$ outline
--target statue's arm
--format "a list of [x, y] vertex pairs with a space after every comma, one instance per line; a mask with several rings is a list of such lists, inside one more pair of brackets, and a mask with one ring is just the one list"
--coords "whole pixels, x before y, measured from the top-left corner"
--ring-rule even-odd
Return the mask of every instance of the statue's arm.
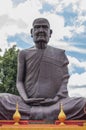
[[24, 101], [28, 99], [27, 95], [25, 91], [24, 82], [24, 78], [25, 74], [24, 76], [25, 70], [25, 58], [24, 51], [20, 51], [18, 57], [18, 62], [17, 75], [17, 80], [16, 85], [19, 93], [21, 97]]
[[63, 98], [69, 97], [68, 96], [68, 92], [67, 87], [69, 76], [68, 70], [68, 66], [69, 62], [67, 56], [65, 55], [65, 51], [62, 51], [61, 54], [62, 59], [63, 59], [61, 68], [62, 72], [62, 78], [61, 87], [60, 85], [59, 89], [56, 94], [54, 98], [52, 99], [54, 103]]
[[63, 60], [62, 71], [63, 75], [62, 78], [62, 82], [58, 92], [57, 93], [58, 98], [59, 96], [59, 99], [68, 97], [68, 93], [67, 86], [69, 77], [68, 66], [69, 62], [66, 55], [65, 54], [65, 50], [63, 53]]
[[36, 106], [37, 105], [39, 101], [43, 101], [45, 99], [41, 98], [28, 98], [27, 94], [25, 90], [24, 81], [25, 75], [25, 71], [26, 65], [25, 67], [26, 62], [25, 57], [25, 52], [24, 51], [20, 51], [18, 57], [18, 63], [17, 76], [17, 80], [16, 85], [19, 93], [21, 97], [24, 101], [24, 102], [28, 104], [33, 104], [34, 102]]

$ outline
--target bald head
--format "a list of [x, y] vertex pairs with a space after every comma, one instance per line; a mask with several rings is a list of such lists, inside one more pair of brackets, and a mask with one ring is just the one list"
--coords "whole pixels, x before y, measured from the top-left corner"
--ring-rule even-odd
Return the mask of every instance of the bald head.
[[33, 28], [31, 30], [31, 36], [33, 37], [33, 41], [35, 42], [37, 48], [41, 48], [42, 49], [46, 48], [47, 44], [48, 43], [52, 33], [52, 30], [50, 29], [50, 25], [48, 20], [44, 18], [38, 18], [34, 20], [33, 23]]
[[35, 24], [40, 23], [40, 24], [44, 23], [48, 25], [50, 27], [49, 21], [45, 18], [38, 18], [34, 20], [33, 23], [33, 27], [34, 25]]

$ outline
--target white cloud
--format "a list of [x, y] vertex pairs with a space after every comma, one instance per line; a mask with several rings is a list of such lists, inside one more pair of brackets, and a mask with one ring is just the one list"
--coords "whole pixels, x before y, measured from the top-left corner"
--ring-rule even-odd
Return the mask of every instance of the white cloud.
[[14, 6], [16, 6], [21, 3], [23, 3], [28, 0], [12, 0]]
[[58, 41], [57, 39], [51, 38], [50, 42], [48, 43], [51, 45], [55, 47], [63, 49], [67, 51], [73, 52], [77, 52], [81, 54], [86, 54], [86, 49], [84, 48], [79, 48], [72, 45], [71, 44], [70, 42]]
[[80, 97], [81, 96], [82, 97], [86, 97], [86, 72], [85, 72], [81, 74], [76, 73], [72, 75], [71, 76], [69, 80], [68, 87], [69, 95], [73, 97], [73, 96], [77, 97], [75, 96]]
[[86, 99], [86, 87], [82, 88], [82, 85], [81, 88], [76, 88], [76, 85], [74, 90], [74, 88], [68, 90], [70, 98], [71, 97], [85, 97]]
[[79, 6], [80, 10], [86, 11], [86, 1], [84, 0], [80, 0], [79, 2]]
[[85, 72], [81, 74], [76, 73], [72, 75], [71, 76], [69, 80], [69, 86], [73, 86], [71, 87], [76, 86], [76, 87], [81, 86], [86, 86], [86, 72]]
[[24, 29], [21, 28], [17, 26], [17, 24], [12, 25], [14, 24], [9, 24], [11, 25], [3, 26], [3, 28], [1, 28], [0, 33], [0, 48], [2, 49], [3, 53], [7, 47], [8, 49], [8, 45], [9, 45], [7, 41], [7, 39], [9, 35], [12, 36], [13, 36], [17, 33], [21, 33], [23, 31], [24, 33]]
[[70, 72], [72, 72], [76, 70], [74, 69], [75, 67], [82, 68], [85, 70], [86, 70], [86, 61], [80, 61], [74, 57], [68, 56], [69, 62], [69, 68]]
[[0, 1], [0, 15], [9, 14], [13, 7], [12, 8], [13, 4], [12, 6], [12, 1], [10, 0], [4, 0]]
[[58, 1], [48, 0], [44, 0], [46, 1], [50, 4], [52, 5], [52, 3], [55, 7], [57, 12], [62, 11], [64, 11], [62, 10], [70, 5], [72, 5], [72, 7], [73, 11], [79, 13], [79, 14], [86, 10], [85, 4], [86, 2], [85, 0], [64, 0]]
[[74, 33], [74, 35], [76, 31], [77, 34], [83, 33], [85, 30], [85, 26], [84, 25], [80, 25], [80, 22], [76, 22], [76, 25], [71, 27], [73, 28], [71, 29]]
[[11, 12], [10, 11], [10, 16], [15, 19], [20, 19], [18, 18], [22, 19], [25, 23], [29, 23], [27, 24], [31, 26], [32, 24], [33, 19], [36, 17], [40, 16], [39, 8], [40, 10], [42, 7], [42, 6], [39, 0], [37, 0], [35, 3], [34, 0], [29, 1], [31, 0], [27, 0], [26, 2], [22, 3], [20, 3], [17, 7], [13, 8]]
[[59, 3], [59, 1], [53, 0], [39, 0], [43, 2], [41, 3], [47, 3], [53, 5], [57, 5], [55, 4]]
[[59, 1], [51, 0], [40, 0], [44, 2], [42, 3], [46, 2], [54, 6], [55, 12], [62, 12], [64, 8], [65, 8], [71, 4], [73, 9], [77, 9], [78, 7], [78, 3], [80, 3], [80, 0], [57, 0]]

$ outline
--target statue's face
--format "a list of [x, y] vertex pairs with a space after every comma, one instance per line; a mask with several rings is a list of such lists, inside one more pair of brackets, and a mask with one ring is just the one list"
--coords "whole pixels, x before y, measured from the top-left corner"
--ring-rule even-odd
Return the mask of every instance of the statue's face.
[[50, 27], [48, 23], [48, 22], [43, 19], [43, 20], [36, 21], [33, 26], [33, 28], [31, 32], [31, 34], [35, 43], [38, 44], [42, 44], [40, 43], [47, 44], [51, 35], [51, 32]]

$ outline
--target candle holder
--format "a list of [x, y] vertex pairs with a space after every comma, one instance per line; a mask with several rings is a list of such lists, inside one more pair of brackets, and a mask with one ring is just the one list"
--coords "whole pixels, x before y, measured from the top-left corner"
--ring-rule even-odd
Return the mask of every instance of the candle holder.
[[16, 110], [14, 114], [13, 115], [13, 119], [15, 123], [13, 124], [15, 125], [19, 125], [19, 122], [21, 118], [21, 116], [18, 109], [18, 103], [16, 103]]
[[60, 107], [60, 112], [58, 116], [58, 118], [60, 122], [59, 126], [60, 125], [62, 126], [65, 125], [64, 120], [65, 122], [66, 116], [63, 110], [63, 106], [61, 102]]

